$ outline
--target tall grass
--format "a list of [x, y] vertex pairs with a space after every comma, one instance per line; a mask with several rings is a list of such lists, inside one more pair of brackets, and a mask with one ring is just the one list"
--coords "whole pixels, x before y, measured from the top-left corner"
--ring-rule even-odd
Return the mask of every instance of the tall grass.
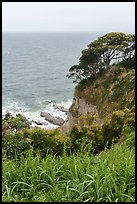
[[2, 185], [3, 189], [3, 193], [2, 198], [3, 202], [49, 202], [100, 202], [135, 202], [134, 164], [135, 162], [134, 153], [134, 149], [131, 145], [134, 136], [134, 132], [129, 134], [131, 139], [129, 141], [129, 138], [122, 143], [116, 144], [109, 150], [104, 151], [98, 155], [94, 156], [88, 152], [83, 154], [82, 153], [67, 155], [64, 147], [63, 155], [58, 157], [48, 154], [45, 158], [41, 158], [39, 152], [34, 158], [32, 151], [28, 149], [27, 158], [22, 156], [20, 160], [8, 160], [5, 156], [3, 163], [3, 181]]

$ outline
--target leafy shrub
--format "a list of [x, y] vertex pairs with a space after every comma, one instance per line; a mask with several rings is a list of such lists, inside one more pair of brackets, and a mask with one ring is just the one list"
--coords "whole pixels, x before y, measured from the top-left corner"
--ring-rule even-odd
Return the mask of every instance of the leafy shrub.
[[23, 132], [24, 128], [27, 128], [29, 131], [30, 125], [30, 123], [23, 115], [19, 114], [17, 114], [14, 118], [11, 113], [7, 113], [3, 119], [2, 122], [2, 147], [3, 147], [8, 158], [12, 159], [16, 158], [20, 158], [20, 157], [26, 150], [31, 148], [30, 143], [30, 141], [28, 141], [26, 136]]
[[29, 121], [27, 121], [25, 117], [20, 114], [19, 114], [14, 117], [9, 113], [7, 113], [5, 117], [2, 121], [2, 144], [3, 148], [5, 151], [7, 156], [12, 159], [16, 157], [18, 158], [22, 155], [20, 154], [25, 154], [25, 151], [30, 148], [33, 148], [33, 152], [35, 155], [38, 150], [42, 154], [40, 155], [45, 156], [47, 152], [52, 153], [56, 155], [58, 155], [62, 154], [64, 145], [64, 141], [66, 143], [66, 147], [69, 151], [70, 147], [69, 137], [65, 136], [60, 133], [59, 129], [51, 130], [47, 130], [36, 127], [34, 128], [30, 128], [30, 124]]
[[44, 156], [49, 149], [50, 151], [51, 152], [54, 145], [54, 144], [53, 140], [52, 135], [49, 134], [49, 132], [40, 128], [36, 128], [38, 127], [34, 128], [33, 128], [30, 133], [29, 137], [32, 141], [32, 143], [34, 150], [38, 150], [39, 149]]
[[127, 108], [122, 111], [114, 111], [110, 119], [105, 122], [102, 126], [96, 123], [96, 116], [92, 114], [89, 114], [79, 117], [76, 124], [72, 128], [69, 134], [63, 135], [59, 129], [49, 130], [42, 129], [37, 127], [33, 128], [29, 128], [29, 124], [23, 116], [19, 115], [15, 117], [11, 116], [11, 114], [7, 114], [5, 118], [3, 119], [2, 124], [3, 128], [2, 133], [2, 144], [6, 154], [10, 158], [20, 158], [21, 155], [25, 153], [27, 149], [33, 148], [33, 153], [36, 154], [39, 150], [42, 157], [48, 153], [56, 155], [60, 155], [63, 153], [64, 143], [65, 143], [66, 152], [70, 154], [70, 150], [73, 152], [81, 151], [82, 152], [89, 151], [95, 154], [101, 151], [105, 148], [110, 148], [112, 144], [118, 142], [120, 137], [121, 137], [122, 131], [124, 127], [129, 127], [134, 130], [135, 124], [135, 115], [134, 111], [135, 109], [135, 105], [130, 109]]
[[18, 114], [14, 117], [10, 114], [12, 113], [7, 113], [4, 118], [3, 121], [2, 126], [3, 130], [5, 130], [10, 128], [16, 130], [20, 130], [24, 128], [30, 128], [30, 123], [23, 115], [19, 114]]
[[118, 142], [121, 137], [123, 128], [125, 127], [129, 127], [130, 125], [130, 128], [134, 129], [135, 125], [135, 115], [134, 111], [135, 107], [133, 106], [131, 110], [127, 108], [122, 111], [114, 111], [111, 116], [110, 119], [106, 120], [104, 124], [102, 126], [98, 125], [95, 121], [96, 118], [95, 115], [89, 114], [82, 116], [79, 117], [77, 122], [73, 127], [70, 133], [72, 151], [90, 151], [95, 154], [101, 151], [105, 148], [110, 148], [112, 144]]
[[24, 137], [23, 132], [21, 131], [13, 132], [12, 133], [9, 129], [3, 137], [2, 140], [2, 146], [5, 151], [5, 155], [6, 154], [8, 158], [13, 159], [17, 158], [18, 160], [21, 156], [21, 155], [25, 153], [25, 151], [31, 148], [30, 142], [25, 138]]
[[125, 117], [125, 121], [124, 126], [128, 126], [132, 129], [134, 130], [135, 128], [135, 104], [134, 107], [133, 105], [131, 109], [126, 108], [125, 110], [124, 108]]
[[124, 123], [124, 115], [125, 115], [123, 111], [114, 111], [112, 115], [111, 119], [105, 122], [102, 127], [102, 132], [104, 140], [104, 146], [107, 146], [105, 147], [110, 148], [112, 143], [113, 142], [117, 142], [120, 137]]
[[[31, 130], [29, 133], [28, 138], [31, 139], [31, 145], [33, 146], [34, 150], [34, 152], [36, 152], [40, 150], [41, 155], [44, 156], [48, 153], [46, 152], [53, 154], [58, 155], [62, 154], [63, 150], [63, 148], [65, 141], [66, 143], [68, 142], [68, 138], [61, 134], [59, 130], [60, 129], [51, 130], [47, 130], [36, 127], [32, 129]], [[26, 130], [25, 133], [26, 135]]]
[[79, 118], [76, 125], [74, 125], [70, 133], [70, 135], [72, 146], [72, 151], [90, 151], [96, 153], [100, 151], [102, 149], [103, 139], [101, 132], [101, 126], [97, 125], [95, 121], [95, 115], [90, 114], [86, 114], [88, 115], [80, 116]]
[[108, 147], [109, 149], [111, 146], [112, 142], [117, 142], [121, 135], [124, 127], [129, 127], [133, 129], [135, 128], [135, 113], [133, 112], [134, 110], [134, 105], [131, 110], [127, 108], [122, 111], [114, 111], [111, 117], [111, 119], [105, 122], [102, 127], [102, 133], [104, 140], [104, 146]]

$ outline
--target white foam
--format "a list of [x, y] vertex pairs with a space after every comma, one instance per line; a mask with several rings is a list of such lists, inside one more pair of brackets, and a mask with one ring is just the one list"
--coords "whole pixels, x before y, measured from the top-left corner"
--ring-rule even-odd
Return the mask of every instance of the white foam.
[[16, 101], [9, 101], [11, 102], [7, 102], [5, 106], [2, 106], [2, 115], [4, 115], [8, 112], [9, 112], [14, 116], [18, 113], [22, 113], [29, 110], [28, 109], [25, 105], [26, 104]]
[[70, 99], [65, 102], [58, 103], [58, 105], [63, 106], [65, 108], [69, 109], [72, 103], [72, 99]]
[[[36, 111], [30, 111], [30, 109], [23, 103], [19, 103], [18, 101], [14, 101], [7, 103], [7, 105], [2, 108], [2, 115], [4, 115], [8, 112], [9, 112], [14, 116], [19, 113], [21, 113], [23, 115], [30, 121], [40, 121], [44, 123], [45, 122], [48, 124], [46, 125], [37, 125], [36, 123], [32, 122], [31, 128], [32, 127], [37, 126], [43, 128], [50, 129], [59, 127], [56, 125], [54, 125], [45, 120], [45, 118], [40, 116], [41, 111], [42, 112], [46, 112], [49, 113], [53, 116], [58, 116], [64, 119], [64, 121], [67, 117], [66, 113], [56, 109], [54, 109], [53, 105], [56, 103], [51, 102], [51, 100], [48, 100], [49, 104], [44, 106], [46, 107], [44, 108], [43, 109], [41, 105], [40, 108], [40, 109]], [[65, 102], [57, 103], [55, 104], [65, 107], [63, 108], [67, 108], [68, 110], [72, 103], [72, 100], [68, 100]]]

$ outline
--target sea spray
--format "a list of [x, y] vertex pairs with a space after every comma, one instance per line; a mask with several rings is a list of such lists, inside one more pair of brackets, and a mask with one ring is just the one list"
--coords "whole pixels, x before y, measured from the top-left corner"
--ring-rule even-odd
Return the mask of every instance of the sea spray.
[[[67, 114], [66, 113], [54, 108], [54, 106], [55, 104], [63, 107], [67, 109], [71, 106], [72, 102], [72, 101], [70, 98], [69, 100], [60, 102], [60, 103], [53, 102], [50, 100], [48, 100], [48, 105], [45, 105], [45, 107], [41, 106], [35, 110], [29, 109], [31, 108], [24, 105], [26, 104], [15, 101], [10, 102], [12, 103], [7, 103], [7, 106], [3, 106], [2, 109], [2, 113], [3, 117], [8, 112], [9, 112], [14, 116], [19, 113], [20, 113], [25, 116], [28, 120], [32, 122], [31, 127], [33, 127], [37, 126], [42, 128], [46, 128], [49, 129], [59, 127], [56, 125], [54, 125], [45, 120], [45, 118], [41, 117], [40, 114], [42, 111], [45, 112], [49, 113], [53, 116], [57, 116], [60, 117], [65, 120], [67, 118]], [[38, 125], [34, 122], [36, 121], [40, 121], [42, 124], [43, 125]]]

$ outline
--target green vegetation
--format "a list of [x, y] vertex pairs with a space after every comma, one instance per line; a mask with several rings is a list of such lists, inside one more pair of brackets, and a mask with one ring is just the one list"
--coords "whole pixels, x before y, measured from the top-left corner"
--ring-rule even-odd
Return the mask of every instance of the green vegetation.
[[[42, 156], [46, 156], [47, 151], [49, 153], [55, 154], [57, 155], [62, 153], [64, 143], [67, 142], [69, 145], [69, 141], [67, 135], [66, 137], [62, 136], [60, 131], [57, 129], [50, 130], [46, 130], [36, 127], [31, 129], [28, 125], [28, 121], [25, 122], [26, 126], [24, 126], [24, 120], [22, 121], [23, 116], [18, 118], [18, 114], [15, 118], [8, 113], [3, 120], [2, 139], [2, 146], [7, 157], [7, 158], [11, 159], [20, 158], [26, 151], [27, 150], [33, 148], [33, 154], [36, 154], [38, 150]], [[10, 117], [6, 116], [10, 115]], [[16, 121], [16, 123], [13, 122]]]
[[132, 64], [132, 68], [134, 68], [135, 60], [135, 35], [128, 34], [128, 35], [118, 32], [113, 32], [103, 35], [105, 36], [100, 37], [89, 44], [87, 49], [84, 49], [80, 58], [80, 63], [77, 65], [73, 65], [69, 70], [70, 73], [66, 76], [69, 77], [67, 78], [74, 77], [74, 81], [72, 82], [79, 82], [83, 80], [84, 79], [89, 79], [87, 78], [93, 79], [97, 77], [104, 70], [108, 68], [110, 64], [113, 60], [116, 64], [120, 61], [118, 60], [123, 61], [123, 65], [125, 65], [125, 67], [130, 67], [131, 62]]
[[121, 137], [123, 129], [128, 126], [132, 129], [134, 130], [135, 124], [135, 116], [133, 107], [130, 111], [130, 109], [125, 109], [122, 111], [114, 111], [112, 114], [111, 118], [106, 121], [102, 126], [98, 124], [95, 120], [95, 116], [91, 114], [88, 114], [84, 116], [80, 116], [77, 121], [77, 124], [75, 124], [70, 132], [70, 136], [72, 143], [72, 147], [71, 145], [72, 150], [76, 152], [79, 151], [89, 151], [93, 154], [97, 154], [98, 153], [106, 148], [111, 148], [112, 144], [117, 143]]
[[125, 128], [122, 135], [124, 142], [115, 145], [109, 150], [104, 151], [96, 157], [89, 152], [85, 153], [80, 152], [76, 154], [67, 155], [64, 145], [62, 156], [57, 157], [54, 155], [48, 154], [43, 159], [38, 153], [34, 156], [31, 150], [27, 151], [25, 156], [21, 156], [20, 160], [16, 159], [11, 160], [4, 156], [3, 157], [3, 198], [2, 196], [3, 202], [41, 202], [78, 202], [85, 202], [89, 201], [94, 202], [134, 202], [135, 198], [134, 161], [134, 132], [127, 128]]
[[[85, 202], [89, 201], [98, 202], [115, 202], [117, 201], [126, 202], [135, 200], [134, 167], [134, 145], [135, 141], [134, 128], [134, 106], [131, 110], [127, 109], [123, 111], [117, 111], [113, 113], [111, 119], [105, 123], [102, 127], [95, 123], [95, 116], [90, 114], [79, 117], [79, 119], [70, 132], [65, 135], [62, 135], [59, 129], [51, 130], [46, 130], [38, 128], [25, 128], [20, 124], [24, 122], [18, 116], [11, 119], [19, 122], [15, 124], [17, 129], [11, 128], [4, 129], [2, 140], [3, 165], [3, 179], [2, 196], [3, 202], [38, 202], [43, 201], [48, 202], [72, 202]], [[6, 120], [7, 124], [10, 124], [11, 117], [3, 119], [4, 125]], [[17, 124], [23, 128], [18, 130]]]
[[[99, 114], [103, 120], [103, 124], [98, 124], [95, 115], [89, 113], [85, 115], [80, 115], [73, 104], [70, 109], [70, 113], [77, 118], [75, 123], [69, 132], [63, 134], [59, 128], [51, 130], [47, 130], [36, 127], [31, 129], [30, 122], [23, 116], [19, 113], [14, 117], [8, 112], [2, 120], [2, 156], [3, 160], [2, 171], [2, 201], [5, 202], [135, 202], [135, 104], [134, 98], [135, 80], [134, 57], [132, 56], [134, 48], [134, 36], [117, 33], [111, 33], [102, 37], [90, 44], [90, 48], [83, 52], [81, 60], [85, 60], [93, 65], [96, 60], [101, 60], [97, 57], [103, 56], [95, 52], [99, 49], [101, 53], [109, 58], [103, 61], [108, 67], [95, 76], [84, 78], [78, 85], [75, 90], [76, 97], [83, 98], [88, 104], [92, 104], [97, 107]], [[108, 61], [118, 52], [124, 53], [124, 60], [116, 65], [108, 66]], [[110, 51], [111, 57], [109, 55]]]
[[[25, 155], [26, 150], [32, 149], [35, 156], [39, 152], [42, 158], [49, 154], [59, 156], [63, 154], [63, 150], [64, 144], [68, 154], [72, 153], [83, 152], [83, 153], [88, 151], [94, 154], [98, 153], [106, 148], [110, 148], [112, 144], [118, 142], [121, 136], [123, 129], [127, 126], [134, 130], [135, 123], [135, 119], [134, 108], [130, 109], [127, 108], [122, 111], [114, 111], [110, 119], [105, 122], [102, 126], [98, 124], [95, 120], [97, 116], [90, 114], [84, 116], [80, 116], [70, 132], [66, 134], [61, 133], [60, 129], [46, 130], [37, 127], [33, 128], [27, 128], [23, 126], [24, 122], [23, 116], [21, 117], [12, 117], [11, 114], [8, 120], [6, 116], [3, 120], [3, 124], [4, 124], [2, 132], [2, 144], [3, 150], [5, 154], [8, 159], [20, 159], [22, 155]], [[16, 121], [15, 126], [13, 126], [13, 121]], [[5, 122], [8, 126], [6, 130], [5, 126]], [[10, 126], [12, 119], [12, 129]], [[26, 123], [28, 127], [27, 119], [25, 125]]]
[[[127, 69], [123, 67], [113, 65], [107, 70], [106, 70], [99, 76], [93, 80], [89, 79], [85, 80], [85, 82], [81, 81], [77, 86], [75, 90], [75, 95], [80, 98], [82, 96], [83, 99], [89, 104], [95, 105], [96, 106], [100, 116], [102, 118], [107, 121], [109, 117], [111, 117], [112, 112], [118, 110], [123, 110], [126, 108], [132, 108], [132, 107], [135, 103], [135, 70], [133, 69]], [[75, 111], [74, 107], [71, 107], [72, 112], [71, 110], [72, 115], [76, 115], [76, 111]]]

